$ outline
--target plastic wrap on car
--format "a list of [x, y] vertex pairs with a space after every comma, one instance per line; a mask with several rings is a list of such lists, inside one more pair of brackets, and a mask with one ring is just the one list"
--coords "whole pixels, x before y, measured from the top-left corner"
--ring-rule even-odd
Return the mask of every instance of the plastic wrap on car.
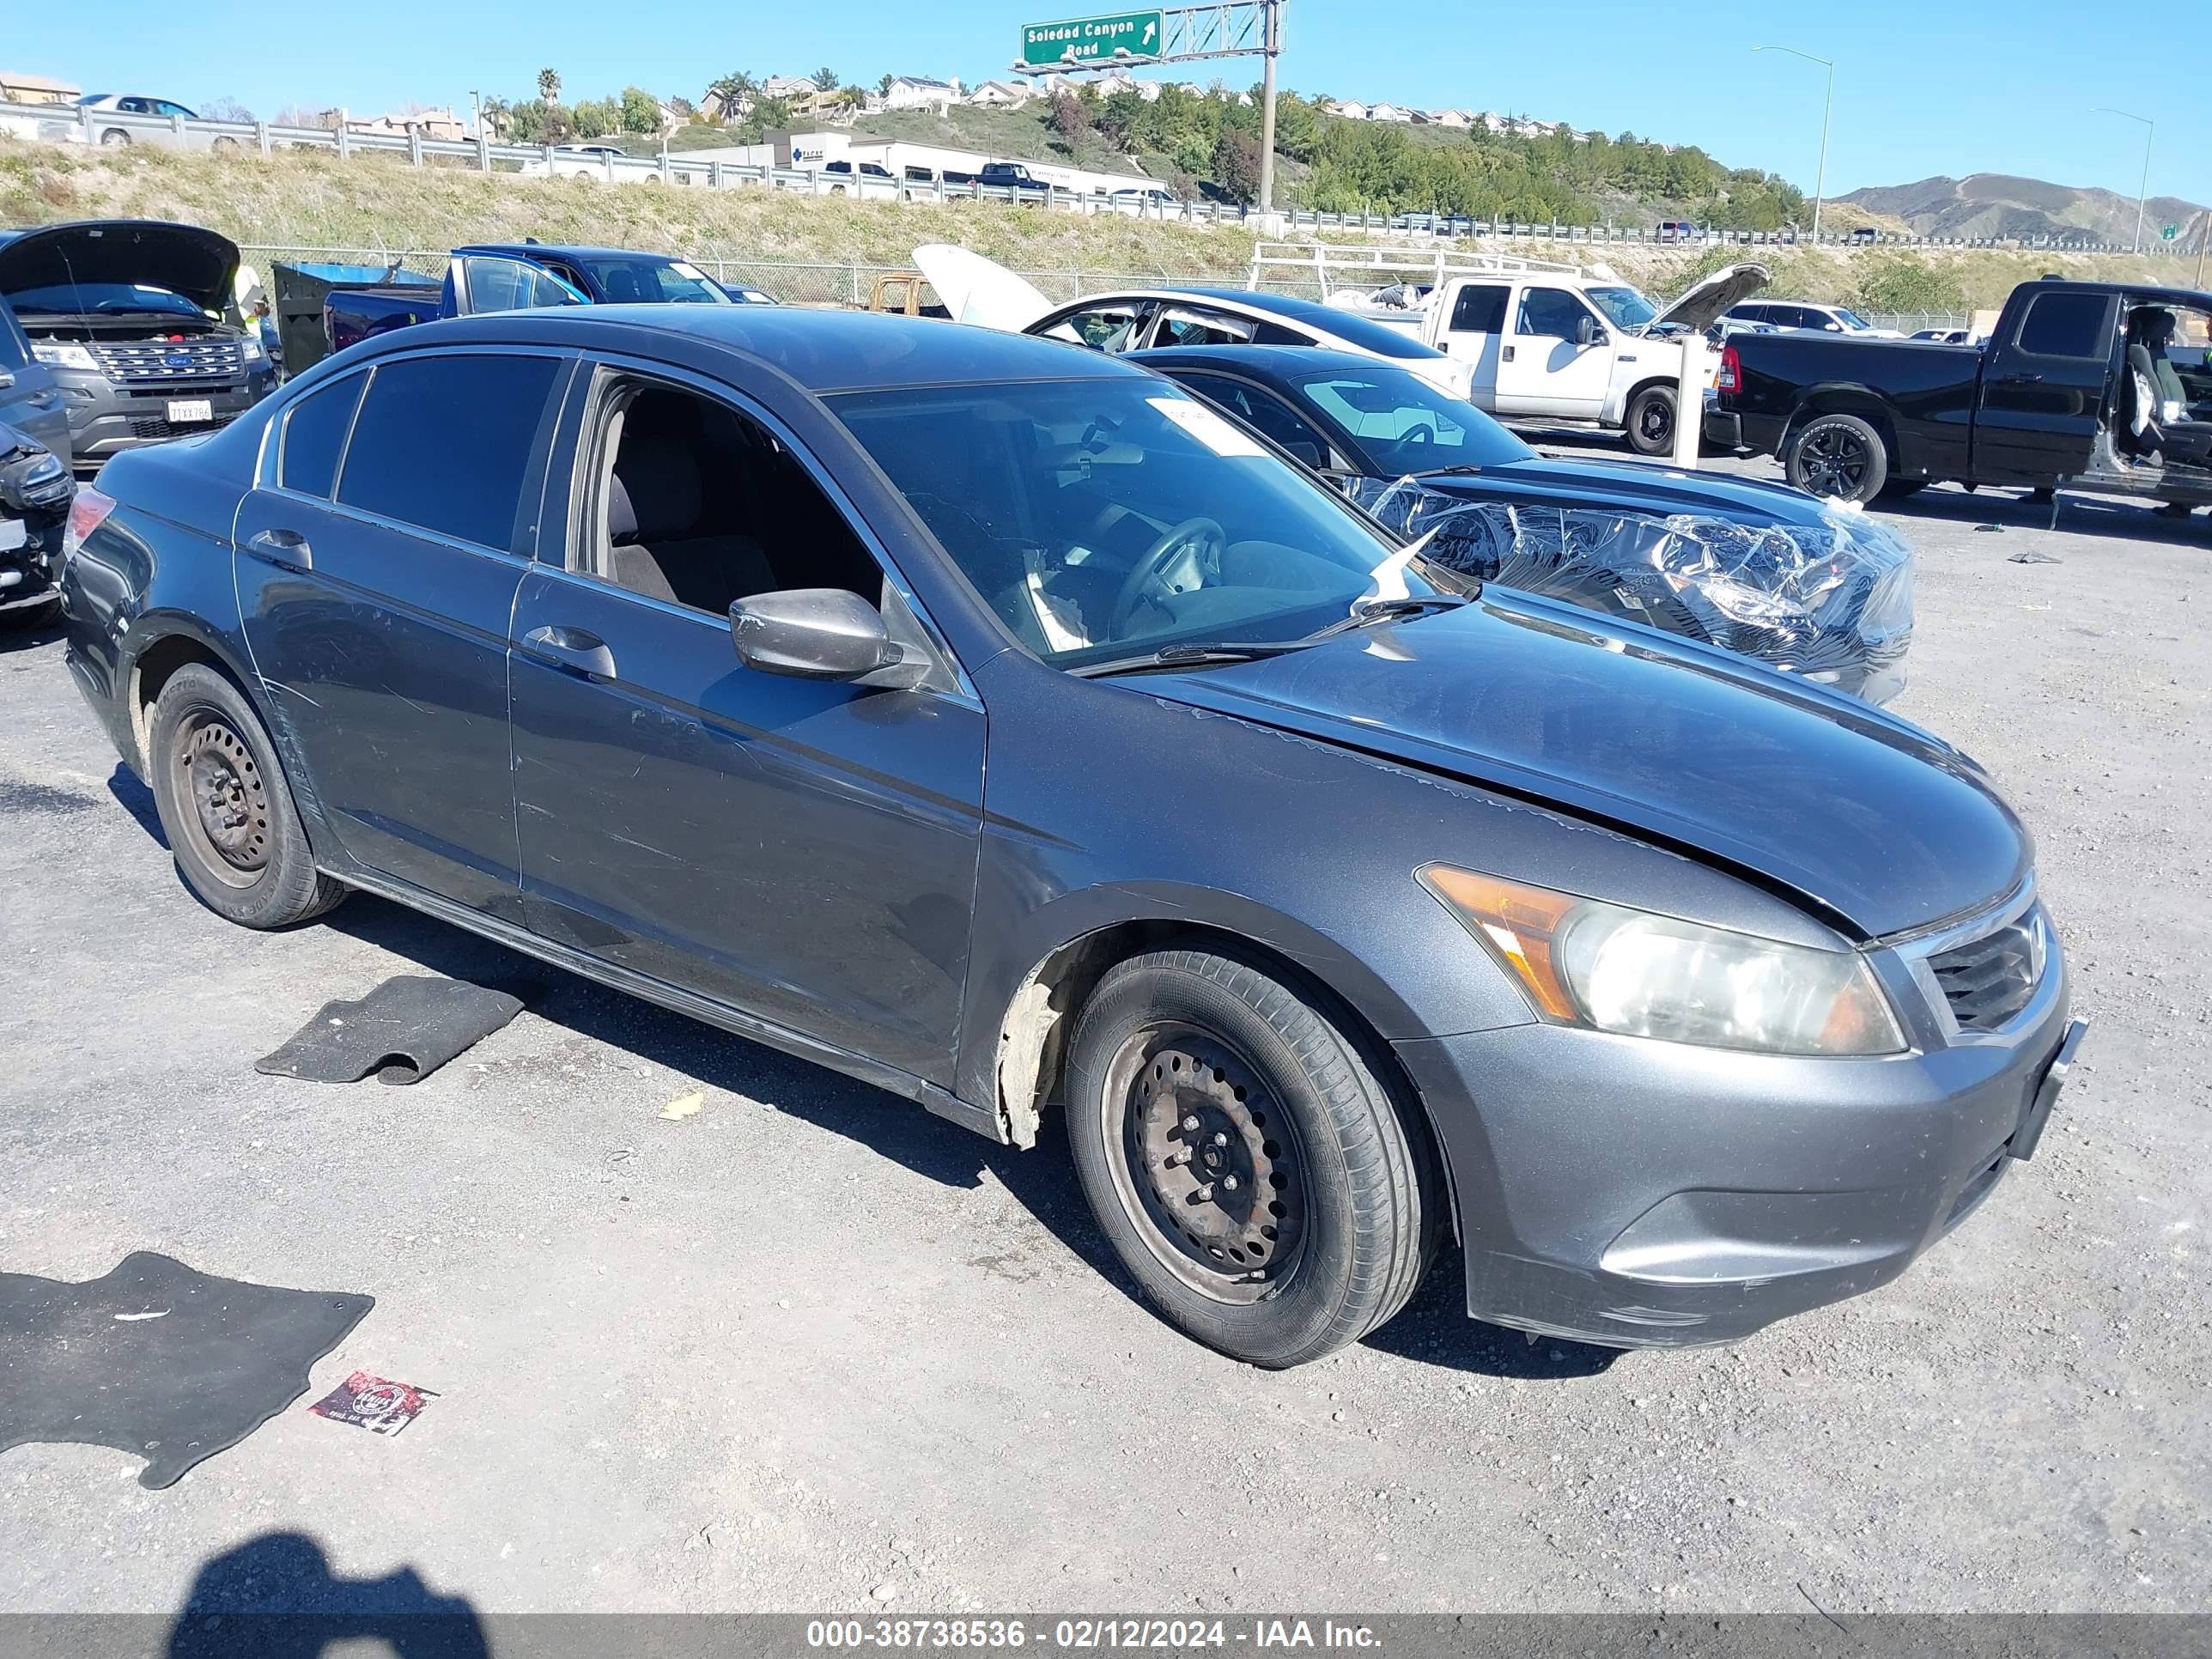
[[1831, 509], [1817, 526], [1741, 521], [1712, 514], [1642, 514], [1609, 508], [1530, 505], [1480, 500], [1409, 477], [1350, 480], [1346, 491], [1363, 509], [1402, 535], [1429, 538], [1422, 550], [1428, 559], [1480, 578], [1639, 622], [1735, 652], [1881, 704], [1903, 690], [1912, 625], [1915, 556], [1899, 537], [1863, 513]]

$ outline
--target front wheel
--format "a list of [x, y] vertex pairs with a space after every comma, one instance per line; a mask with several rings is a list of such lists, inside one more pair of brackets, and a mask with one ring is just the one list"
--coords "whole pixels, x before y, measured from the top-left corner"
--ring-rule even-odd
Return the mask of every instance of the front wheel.
[[1341, 1028], [1298, 992], [1231, 956], [1173, 950], [1135, 957], [1109, 972], [1083, 1010], [1070, 1049], [1067, 1106], [1072, 1155], [1093, 1212], [1126, 1268], [1170, 1324], [1230, 1356], [1267, 1369], [1298, 1365], [1357, 1340], [1397, 1314], [1412, 1295], [1439, 1243], [1443, 1212], [1425, 1125], [1411, 1120]]
[[1789, 483], [1817, 496], [1866, 503], [1880, 495], [1887, 481], [1888, 464], [1886, 447], [1879, 433], [1865, 421], [1850, 415], [1833, 414], [1814, 417], [1800, 428], [1788, 444], [1783, 463]]
[[1662, 385], [1644, 387], [1632, 398], [1625, 415], [1626, 434], [1632, 450], [1650, 458], [1673, 454], [1676, 416], [1676, 395], [1674, 388]]
[[252, 707], [234, 684], [210, 667], [194, 663], [179, 669], [163, 684], [152, 714], [147, 758], [159, 818], [185, 883], [210, 908], [238, 925], [264, 930], [286, 927], [326, 911], [346, 896], [347, 888], [319, 872], [270, 741]]
[[133, 141], [127, 129], [107, 129], [101, 133], [99, 143], [104, 147], [129, 147]]

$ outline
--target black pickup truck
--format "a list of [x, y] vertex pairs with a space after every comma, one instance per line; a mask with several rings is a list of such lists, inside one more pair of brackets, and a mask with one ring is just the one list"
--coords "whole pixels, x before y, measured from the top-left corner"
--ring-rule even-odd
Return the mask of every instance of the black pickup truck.
[[1704, 425], [1708, 443], [1776, 454], [1793, 484], [1821, 495], [1862, 501], [1944, 481], [2051, 490], [2062, 484], [2158, 501], [2180, 514], [2212, 500], [2212, 295], [2180, 289], [2045, 278], [2014, 289], [1985, 343], [1959, 345], [1787, 331], [1731, 336], [1725, 347]]

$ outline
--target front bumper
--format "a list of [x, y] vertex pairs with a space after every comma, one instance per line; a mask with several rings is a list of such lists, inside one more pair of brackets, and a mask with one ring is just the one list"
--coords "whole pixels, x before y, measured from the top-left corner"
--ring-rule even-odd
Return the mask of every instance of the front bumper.
[[[277, 384], [273, 368], [261, 368], [241, 380], [226, 384], [168, 386], [119, 386], [100, 373], [55, 368], [68, 413], [74, 465], [79, 471], [93, 471], [102, 460], [123, 450], [218, 430], [248, 410]], [[202, 399], [210, 404], [210, 420], [173, 423], [167, 416], [172, 401]]]
[[2032, 1152], [2080, 1030], [2069, 1024], [2064, 969], [2055, 953], [2043, 985], [2005, 1034], [1879, 1060], [1814, 1060], [1745, 1054], [1538, 1024], [1395, 1044], [1443, 1139], [1466, 1257], [1468, 1312], [1490, 1322], [1612, 1346], [1694, 1346], [1735, 1340], [1785, 1316], [1872, 1290], [1894, 1278], [1989, 1196], [2013, 1160]]

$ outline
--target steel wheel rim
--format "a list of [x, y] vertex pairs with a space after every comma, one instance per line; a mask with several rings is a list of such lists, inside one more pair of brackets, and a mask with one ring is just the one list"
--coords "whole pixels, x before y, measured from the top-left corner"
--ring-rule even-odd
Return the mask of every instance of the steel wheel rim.
[[1671, 434], [1672, 410], [1662, 398], [1648, 398], [1639, 412], [1638, 420], [1639, 433], [1647, 443], [1657, 443]]
[[194, 836], [209, 872], [231, 886], [251, 886], [266, 868], [270, 852], [270, 804], [266, 783], [247, 742], [226, 720], [209, 711], [190, 716], [175, 747], [173, 765], [178, 799], [187, 810], [187, 830]]
[[1192, 1025], [1165, 1024], [1146, 1027], [1126, 1041], [1109, 1066], [1101, 1106], [1113, 1182], [1125, 1212], [1155, 1258], [1182, 1283], [1212, 1299], [1237, 1306], [1256, 1303], [1274, 1293], [1297, 1269], [1308, 1231], [1305, 1163], [1294, 1121], [1261, 1071], [1232, 1045]]
[[1816, 431], [1805, 442], [1807, 482], [1813, 493], [1849, 497], [1856, 494], [1866, 477], [1869, 457], [1864, 445], [1855, 434], [1839, 427]]

